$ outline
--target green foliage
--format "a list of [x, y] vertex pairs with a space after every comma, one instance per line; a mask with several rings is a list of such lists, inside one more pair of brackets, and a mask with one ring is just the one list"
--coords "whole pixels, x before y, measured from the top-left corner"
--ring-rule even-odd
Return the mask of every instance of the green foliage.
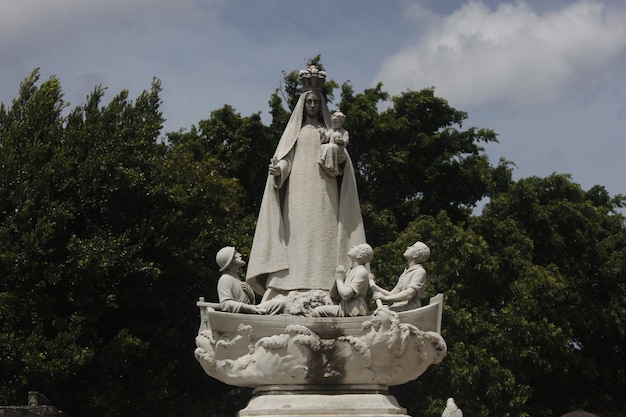
[[[159, 143], [158, 138], [162, 123], [158, 82], [132, 102], [124, 90], [105, 106], [100, 104], [104, 91], [97, 87], [84, 104], [63, 117], [64, 104], [59, 83], [55, 77], [36, 86], [39, 77], [37, 70], [21, 85], [20, 96], [0, 114], [1, 160], [0, 187], [0, 249], [2, 352], [0, 403], [18, 404], [29, 389], [37, 389], [54, 398], [57, 406], [74, 415], [172, 414], [181, 407], [181, 396], [202, 373], [188, 374], [195, 362], [187, 347], [197, 328], [194, 299], [213, 287], [208, 278], [215, 279], [213, 254], [230, 235], [233, 220], [241, 216], [239, 182], [219, 175], [220, 164], [212, 157], [195, 158], [192, 149]], [[190, 412], [201, 407], [196, 402], [186, 402]]]
[[[505, 304], [500, 315], [507, 327], [517, 326], [507, 339], [512, 343], [526, 345], [526, 349], [512, 352], [510, 363], [519, 364], [518, 373], [535, 392], [526, 405], [532, 415], [561, 415], [553, 410], [565, 411], [578, 408], [607, 411], [625, 408], [621, 393], [626, 389], [622, 365], [626, 364], [626, 354], [623, 349], [626, 311], [619, 303], [626, 295], [624, 280], [626, 265], [623, 261], [625, 232], [623, 216], [617, 210], [623, 206], [623, 196], [609, 198], [603, 187], [595, 187], [586, 192], [566, 175], [554, 174], [545, 178], [528, 178], [511, 185], [508, 191], [494, 195], [491, 202], [476, 223], [479, 231], [499, 255], [501, 266], [500, 276], [508, 278], [510, 295], [503, 291]], [[522, 252], [510, 249], [510, 237], [521, 233], [528, 242]], [[498, 231], [506, 223], [507, 229]], [[546, 410], [549, 401], [551, 411]]]
[[250, 213], [256, 213], [260, 206], [267, 174], [267, 168], [277, 140], [270, 135], [270, 129], [264, 126], [258, 113], [244, 118], [230, 106], [226, 104], [223, 108], [212, 112], [210, 118], [199, 122], [198, 127], [193, 127], [189, 132], [168, 133], [168, 139], [172, 144], [192, 150], [195, 158], [205, 158], [209, 156], [215, 159], [219, 165], [219, 175], [228, 178], [237, 178], [246, 194], [245, 206], [249, 208]]

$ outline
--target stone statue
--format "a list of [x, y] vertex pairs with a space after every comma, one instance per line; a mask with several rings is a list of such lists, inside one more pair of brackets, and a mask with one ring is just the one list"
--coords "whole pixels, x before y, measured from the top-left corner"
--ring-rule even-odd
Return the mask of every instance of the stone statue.
[[370, 286], [373, 292], [373, 298], [377, 300], [393, 302], [390, 308], [395, 311], [404, 311], [416, 308], [421, 307], [421, 298], [423, 297], [426, 283], [426, 272], [421, 264], [427, 261], [430, 256], [430, 250], [427, 245], [419, 241], [406, 249], [403, 256], [407, 261], [407, 267], [399, 278], [396, 286], [390, 291], [384, 289], [375, 284], [374, 275], [370, 275]]
[[446, 406], [444, 410], [441, 415], [441, 417], [463, 417], [463, 413], [461, 409], [459, 409], [455, 402], [453, 398], [448, 398]]
[[348, 255], [353, 263], [351, 268], [346, 272], [341, 265], [337, 267], [335, 285], [331, 290], [331, 294], [335, 293], [339, 300], [339, 305], [329, 305], [316, 307], [313, 311], [312, 317], [350, 317], [366, 315], [368, 314], [367, 304], [365, 298], [368, 288], [368, 283], [369, 271], [366, 266], [371, 260], [373, 256], [373, 250], [370, 245], [365, 243], [353, 247], [348, 251]]
[[[354, 171], [347, 149], [349, 134], [343, 127], [344, 115], [337, 111], [332, 118], [321, 92], [326, 74], [313, 66], [299, 73], [303, 90], [271, 160], [251, 250], [245, 283], [240, 280], [239, 271], [246, 264], [233, 246], [227, 246], [217, 253], [216, 260], [222, 274], [218, 283], [219, 304], [199, 299], [200, 321], [194, 356], [207, 374], [227, 384], [254, 389], [254, 398], [237, 414], [241, 417], [313, 417], [323, 415], [409, 417], [388, 392], [388, 387], [412, 381], [424, 373], [429, 366], [441, 362], [448, 352], [445, 341], [440, 335], [444, 295], [438, 294], [420, 309], [427, 274], [421, 264], [429, 259], [430, 251], [422, 241], [408, 247], [404, 254], [408, 265], [392, 291], [377, 286], [369, 267], [374, 251], [366, 242]], [[365, 298], [369, 284], [379, 307], [370, 314]], [[263, 296], [261, 303], [255, 306], [255, 293]], [[391, 307], [383, 306], [382, 301], [392, 302]], [[461, 414], [443, 414], [456, 417]]]
[[351, 247], [365, 242], [365, 235], [352, 163], [347, 152], [341, 177], [333, 177], [327, 174], [318, 163], [321, 143], [331, 125], [329, 111], [321, 91], [325, 78], [325, 73], [313, 66], [300, 72], [304, 92], [300, 97], [279, 142], [268, 170], [268, 175], [252, 246], [246, 280], [257, 293], [264, 295], [263, 300], [271, 299], [279, 295], [285, 296], [292, 290], [306, 291], [315, 289], [328, 291], [333, 284], [336, 267], [342, 265], [346, 269], [351, 266], [347, 253]]
[[342, 167], [346, 159], [345, 148], [349, 142], [349, 132], [342, 127], [345, 121], [345, 116], [341, 111], [337, 111], [332, 114], [331, 119], [332, 129], [326, 132], [322, 140], [322, 144], [320, 148], [320, 154], [318, 163], [330, 177], [334, 177], [343, 173]]
[[254, 305], [255, 299], [255, 294], [248, 284], [239, 280], [239, 269], [246, 264], [240, 254], [234, 247], [229, 246], [221, 249], [216, 256], [216, 261], [222, 274], [218, 282], [217, 289], [221, 310], [227, 312], [236, 313], [259, 314], [276, 314], [282, 312], [284, 308], [284, 303], [279, 300], [273, 300], [267, 301], [258, 305]]

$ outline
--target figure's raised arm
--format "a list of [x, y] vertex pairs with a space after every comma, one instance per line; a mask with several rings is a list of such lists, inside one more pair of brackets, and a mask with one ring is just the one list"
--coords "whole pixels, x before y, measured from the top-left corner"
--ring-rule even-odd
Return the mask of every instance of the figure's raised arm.
[[369, 274], [369, 284], [371, 289], [374, 294], [379, 293], [383, 295], [389, 295], [390, 293], [389, 291], [379, 286], [375, 283], [375, 276], [372, 272], [372, 274]]

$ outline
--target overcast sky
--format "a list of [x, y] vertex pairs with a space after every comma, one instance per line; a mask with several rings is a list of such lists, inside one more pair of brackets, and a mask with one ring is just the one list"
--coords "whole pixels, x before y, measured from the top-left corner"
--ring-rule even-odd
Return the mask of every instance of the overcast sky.
[[436, 94], [470, 115], [463, 128], [473, 126], [495, 129], [501, 143], [487, 146], [487, 152], [495, 165], [501, 156], [516, 163], [515, 179], [535, 175], [544, 177], [554, 172], [568, 173], [586, 189], [600, 183], [612, 194], [626, 194], [626, 0], [531, 0], [527, 1], [401, 0], [266, 0], [2, 0], [0, 12], [0, 101], [8, 104], [18, 93], [19, 82], [38, 66], [44, 79], [56, 74], [62, 83], [66, 100], [77, 106], [97, 84], [108, 87], [105, 103], [124, 88], [134, 97], [149, 87], [153, 76], [162, 81], [163, 113], [167, 120], [164, 131], [187, 129], [228, 103], [244, 116], [260, 111], [268, 123], [268, 99], [281, 80], [281, 72], [304, 68], [306, 60], [320, 53], [329, 77], [341, 83], [349, 80], [357, 93], [382, 81], [384, 90], [392, 94], [434, 86]]

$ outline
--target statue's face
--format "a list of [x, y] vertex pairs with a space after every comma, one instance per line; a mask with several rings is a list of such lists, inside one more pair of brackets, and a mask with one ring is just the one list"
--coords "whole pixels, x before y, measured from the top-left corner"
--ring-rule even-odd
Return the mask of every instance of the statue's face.
[[243, 259], [241, 254], [240, 253], [236, 251], [234, 257], [233, 262], [238, 265], [241, 266], [246, 265], [246, 263]]
[[306, 99], [305, 102], [305, 110], [307, 115], [311, 117], [317, 117], [319, 113], [320, 107], [320, 100], [317, 94], [309, 94]]
[[312, 308], [325, 305], [325, 304], [322, 297], [318, 295], [315, 295], [311, 297], [310, 304]]
[[417, 248], [414, 246], [408, 246], [406, 250], [403, 255], [406, 259], [410, 259], [416, 256]]

